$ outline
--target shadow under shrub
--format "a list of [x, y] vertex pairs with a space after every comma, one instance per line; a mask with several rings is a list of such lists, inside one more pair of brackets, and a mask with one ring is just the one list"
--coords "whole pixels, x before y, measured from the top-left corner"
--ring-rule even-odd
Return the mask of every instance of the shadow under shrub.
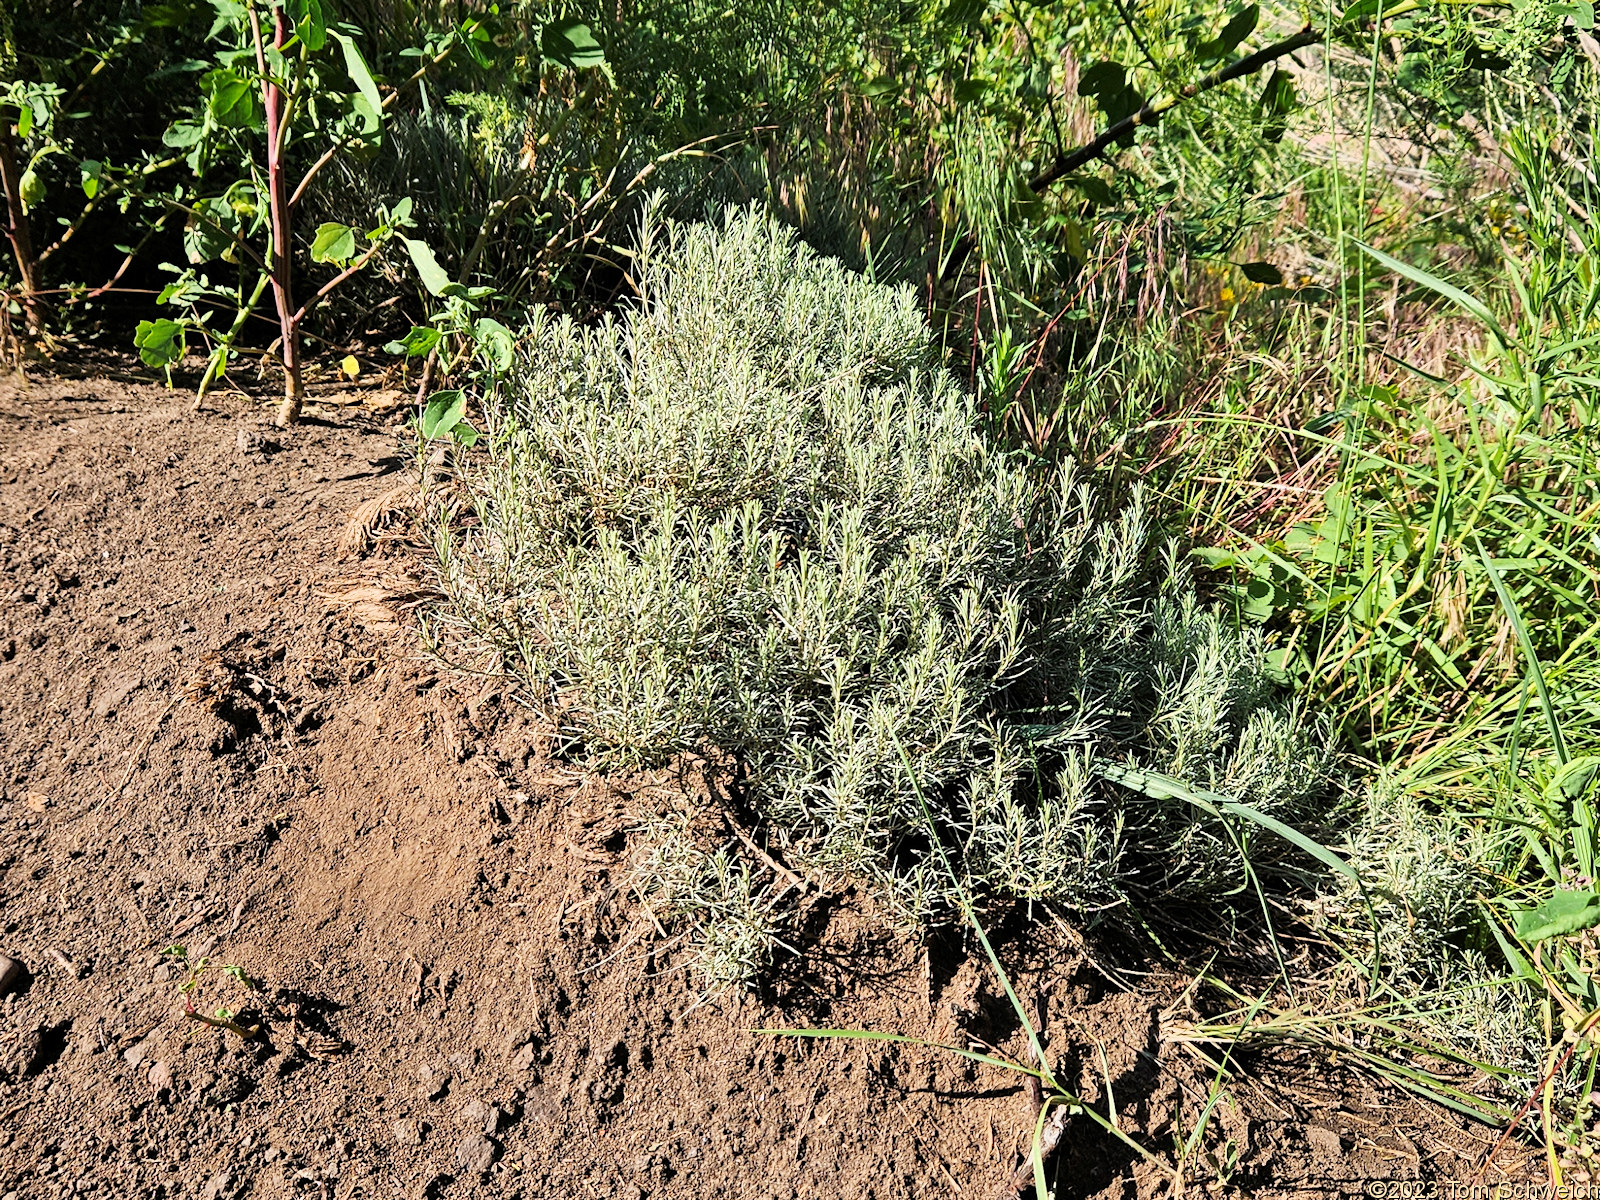
[[[1097, 777], [1096, 763], [1138, 764], [1295, 820], [1324, 785], [1327, 756], [1268, 677], [1264, 643], [1198, 606], [1164, 555], [1150, 552], [1140, 502], [1106, 515], [1070, 466], [1045, 476], [979, 433], [972, 401], [941, 366], [911, 291], [874, 284], [806, 248], [766, 215], [747, 209], [697, 226], [646, 220], [632, 267], [641, 298], [592, 327], [539, 311], [522, 337], [517, 369], [485, 405], [490, 439], [457, 463], [477, 519], [440, 525], [436, 543], [454, 617], [489, 648], [598, 766], [652, 763], [713, 747], [745, 769], [744, 799], [771, 850], [810, 876], [863, 880], [905, 920], [927, 920], [948, 909], [960, 888], [977, 897], [1050, 902], [1086, 912], [1153, 898], [1217, 900], [1243, 885], [1239, 845], [1250, 837], [1179, 801], [1132, 794]], [[659, 814], [648, 821], [642, 888], [663, 910], [688, 917], [710, 982], [753, 974], [781, 935], [783, 883], [739, 843], [706, 845], [693, 821]], [[903, 746], [932, 809], [931, 818], [963, 879], [942, 877], [899, 748]]]

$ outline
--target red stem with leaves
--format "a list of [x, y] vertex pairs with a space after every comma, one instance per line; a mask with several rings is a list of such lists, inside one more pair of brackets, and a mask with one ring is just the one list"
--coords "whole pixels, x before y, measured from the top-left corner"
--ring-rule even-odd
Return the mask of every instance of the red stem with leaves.
[[18, 165], [12, 120], [9, 115], [0, 118], [0, 184], [3, 188], [6, 205], [7, 236], [18, 266], [26, 327], [30, 335], [37, 335], [43, 326], [38, 313], [39, 293], [38, 261], [33, 250], [30, 225], [21, 194], [21, 172]]
[[[303, 400], [298, 338], [298, 318], [293, 301], [292, 258], [292, 228], [284, 172], [282, 142], [287, 129], [283, 118], [284, 94], [269, 72], [259, 17], [253, 5], [248, 8], [258, 70], [262, 80], [265, 120], [267, 172], [271, 230], [270, 269], [275, 302], [279, 318], [285, 385], [284, 398], [275, 420], [282, 427], [293, 423], [299, 418]], [[273, 47], [281, 51], [287, 40], [283, 7], [275, 9]]]

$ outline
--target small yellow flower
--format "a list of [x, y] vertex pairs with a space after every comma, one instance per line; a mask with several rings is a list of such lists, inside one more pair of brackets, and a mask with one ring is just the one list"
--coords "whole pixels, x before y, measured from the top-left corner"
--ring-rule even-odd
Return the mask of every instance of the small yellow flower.
[[1235, 294], [1231, 288], [1226, 286], [1221, 289], [1219, 300], [1224, 304], [1229, 304], [1233, 302], [1235, 298]]

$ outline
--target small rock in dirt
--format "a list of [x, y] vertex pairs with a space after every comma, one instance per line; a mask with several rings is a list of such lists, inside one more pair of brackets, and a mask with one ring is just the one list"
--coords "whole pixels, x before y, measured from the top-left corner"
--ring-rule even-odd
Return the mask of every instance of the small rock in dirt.
[[423, 1065], [418, 1071], [420, 1095], [427, 1100], [437, 1100], [445, 1096], [448, 1092], [450, 1080], [449, 1073], [430, 1065]]
[[281, 447], [277, 441], [265, 435], [261, 430], [242, 426], [238, 431], [235, 441], [237, 450], [243, 455], [265, 454], [277, 451]]
[[481, 1128], [489, 1111], [489, 1106], [479, 1099], [468, 1099], [459, 1108], [457, 1114], [457, 1122], [464, 1126]]
[[13, 1071], [18, 1077], [32, 1075], [43, 1069], [45, 1028], [41, 1025], [22, 1033], [17, 1041], [12, 1058]]
[[234, 1183], [234, 1178], [231, 1171], [223, 1171], [210, 1179], [201, 1193], [202, 1200], [219, 1200], [232, 1194]]
[[125, 1062], [135, 1067], [144, 1060], [148, 1053], [148, 1049], [143, 1041], [136, 1042], [125, 1050], [122, 1056]]
[[1339, 1135], [1333, 1130], [1314, 1125], [1307, 1125], [1306, 1136], [1313, 1153], [1313, 1157], [1319, 1160], [1341, 1158], [1343, 1151]]
[[0, 954], [0, 998], [21, 988], [27, 977], [27, 970], [19, 960]]
[[157, 1061], [150, 1066], [147, 1077], [150, 1084], [157, 1092], [171, 1089], [173, 1082], [173, 1076], [170, 1066], [165, 1062]]
[[409, 1146], [420, 1146], [424, 1138], [424, 1132], [421, 1122], [413, 1119], [401, 1119], [394, 1122], [392, 1126], [392, 1132], [395, 1142], [400, 1145]]
[[511, 1057], [510, 1066], [511, 1070], [521, 1072], [531, 1070], [538, 1056], [538, 1050], [534, 1043], [529, 1042], [516, 1050]]
[[223, 1071], [205, 1090], [205, 1100], [214, 1106], [221, 1107], [241, 1101], [253, 1090], [253, 1083], [247, 1076], [231, 1071]]
[[43, 813], [50, 807], [50, 798], [44, 793], [36, 791], [28, 791], [25, 798], [27, 808], [33, 813]]
[[497, 1151], [496, 1144], [483, 1134], [475, 1134], [467, 1137], [459, 1143], [456, 1153], [456, 1164], [463, 1174], [481, 1176], [487, 1175], [492, 1167]]
[[144, 681], [141, 672], [127, 671], [96, 681], [93, 713], [96, 718], [103, 719], [116, 714], [131, 694], [143, 686]]

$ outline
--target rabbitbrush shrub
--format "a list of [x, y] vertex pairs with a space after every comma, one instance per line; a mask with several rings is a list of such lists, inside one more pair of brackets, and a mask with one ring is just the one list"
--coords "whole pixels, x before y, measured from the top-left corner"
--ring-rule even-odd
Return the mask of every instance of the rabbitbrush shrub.
[[[1085, 911], [1149, 897], [1213, 898], [1237, 888], [1249, 829], [1229, 829], [1183, 800], [1149, 798], [1099, 779], [1097, 763], [1137, 764], [1291, 817], [1320, 785], [1324, 760], [1267, 678], [1264, 644], [1201, 608], [1148, 548], [1140, 504], [1103, 517], [1086, 482], [1070, 467], [1043, 475], [980, 434], [972, 401], [941, 366], [911, 291], [876, 285], [808, 249], [766, 216], [747, 210], [701, 226], [647, 222], [632, 268], [640, 299], [593, 327], [545, 311], [534, 315], [509, 382], [485, 403], [491, 439], [459, 462], [477, 519], [441, 524], [438, 546], [453, 612], [599, 765], [635, 765], [714, 747], [745, 767], [742, 801], [762, 826], [756, 834], [798, 871], [868, 882], [897, 914], [921, 920], [945, 910], [957, 894], [1051, 902]], [[691, 917], [708, 975], [721, 981], [754, 972], [782, 932], [781, 883], [739, 843], [705, 846], [689, 816], [650, 816], [642, 886], [661, 908]], [[904, 747], [960, 879], [942, 877], [900, 749]]]

